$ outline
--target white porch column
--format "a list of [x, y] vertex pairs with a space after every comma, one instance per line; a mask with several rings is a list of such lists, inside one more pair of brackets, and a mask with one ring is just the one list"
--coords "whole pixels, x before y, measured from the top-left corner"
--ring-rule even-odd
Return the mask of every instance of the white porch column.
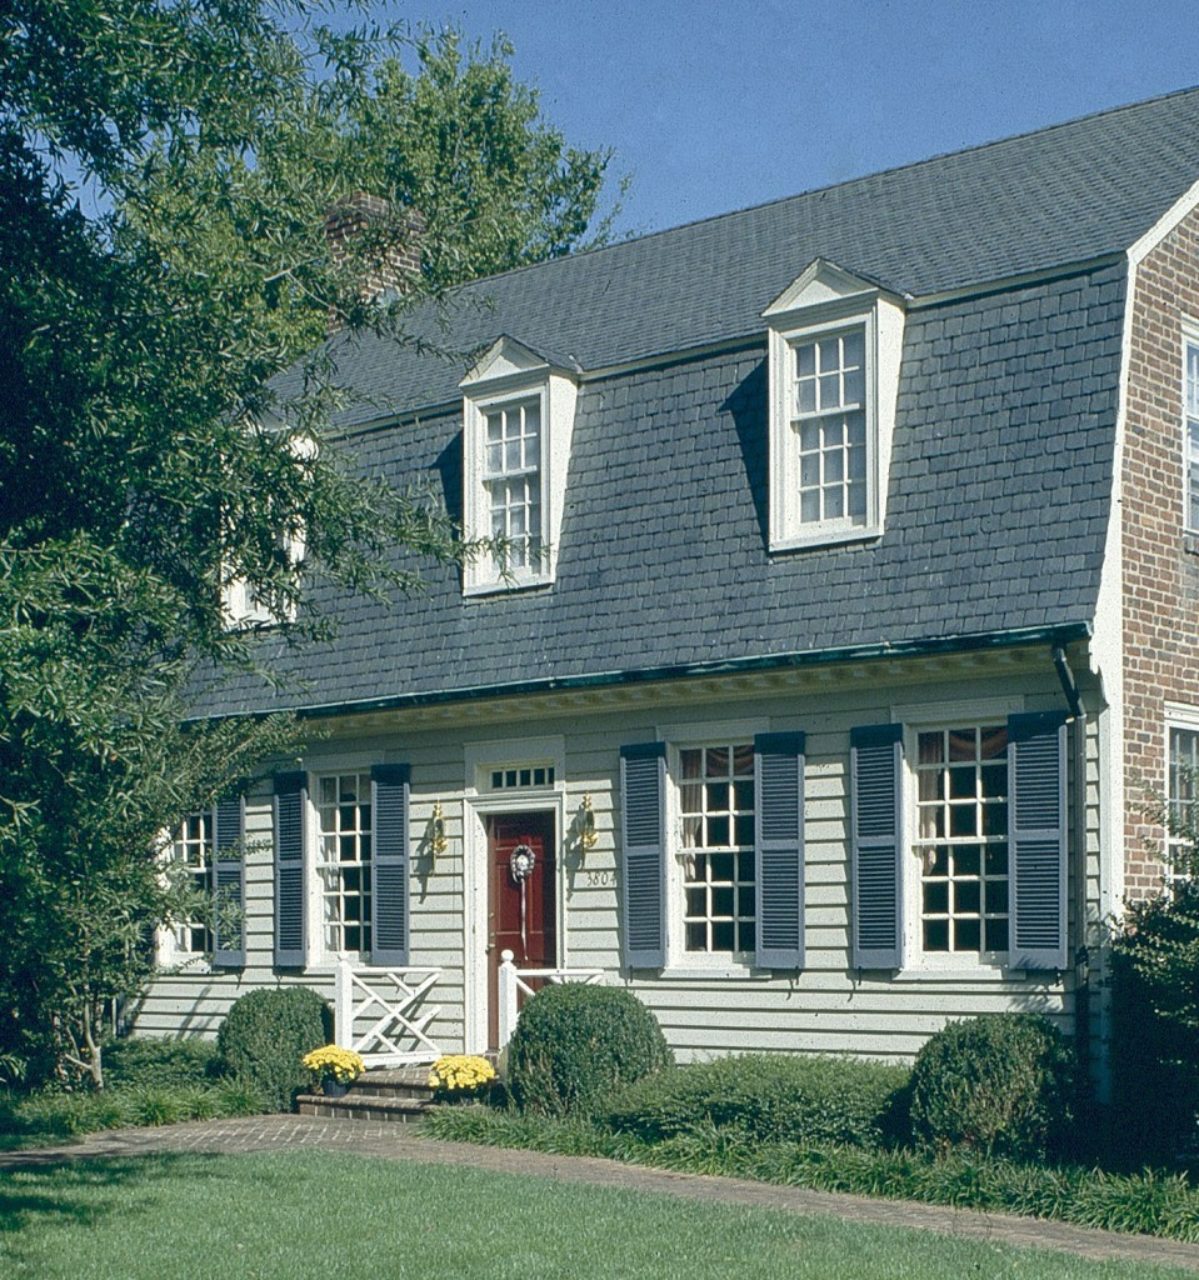
[[337, 1045], [348, 1049], [353, 1047], [353, 998], [352, 967], [346, 959], [340, 959], [337, 964], [335, 976], [335, 1019], [334, 1038]]
[[497, 996], [498, 1000], [498, 1049], [505, 1049], [515, 1029], [518, 1015], [518, 1003], [517, 972], [512, 951], [505, 949], [501, 954], [501, 961], [498, 971]]

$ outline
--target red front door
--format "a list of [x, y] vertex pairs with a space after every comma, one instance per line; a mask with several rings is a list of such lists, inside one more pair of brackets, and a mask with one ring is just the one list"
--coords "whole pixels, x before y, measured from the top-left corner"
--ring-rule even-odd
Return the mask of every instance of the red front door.
[[548, 811], [523, 814], [493, 815], [489, 818], [489, 1043], [492, 1048], [498, 1047], [498, 1023], [497, 974], [503, 950], [511, 950], [519, 968], [552, 968], [556, 966], [556, 925], [555, 832], [554, 815]]

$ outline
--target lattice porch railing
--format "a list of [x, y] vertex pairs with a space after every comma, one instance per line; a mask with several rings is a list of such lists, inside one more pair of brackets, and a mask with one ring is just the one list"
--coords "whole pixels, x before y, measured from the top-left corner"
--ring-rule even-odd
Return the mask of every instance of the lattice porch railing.
[[356, 972], [348, 961], [342, 960], [337, 965], [335, 997], [335, 1043], [359, 1052], [367, 1067], [394, 1067], [432, 1062], [442, 1054], [442, 1049], [427, 1031], [441, 1010], [428, 1001], [429, 994], [443, 973], [439, 968], [372, 969]]
[[498, 973], [498, 1027], [499, 1049], [504, 1049], [515, 1029], [522, 997], [534, 994], [536, 988], [529, 984], [536, 981], [558, 984], [572, 982], [596, 985], [602, 984], [604, 975], [601, 969], [533, 968], [517, 969], [514, 954], [511, 950], [503, 950]]

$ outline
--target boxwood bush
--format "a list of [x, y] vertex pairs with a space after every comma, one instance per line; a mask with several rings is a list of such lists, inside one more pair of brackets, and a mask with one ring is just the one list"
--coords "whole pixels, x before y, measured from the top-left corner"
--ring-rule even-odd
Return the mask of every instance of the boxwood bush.
[[608, 1105], [601, 1119], [611, 1128], [653, 1143], [710, 1127], [732, 1131], [758, 1141], [849, 1144], [869, 1148], [879, 1147], [888, 1138], [899, 1137], [896, 1115], [909, 1074], [907, 1068], [848, 1059], [780, 1054], [751, 1054], [680, 1066], [628, 1087]]
[[332, 1013], [326, 1002], [315, 992], [303, 987], [255, 990], [239, 998], [231, 1008], [217, 1035], [223, 1070], [261, 1091], [272, 1111], [290, 1111], [296, 1094], [308, 1087], [308, 1074], [301, 1064], [302, 1055], [332, 1040]]
[[526, 1002], [508, 1049], [507, 1080], [510, 1097], [523, 1110], [546, 1115], [591, 1115], [608, 1100], [614, 1089], [650, 1075], [673, 1063], [672, 1056], [654, 1016], [632, 993], [622, 988], [570, 983], [546, 987]]
[[142, 1037], [129, 1037], [114, 1041], [104, 1049], [103, 1059], [106, 1085], [114, 1087], [138, 1086], [161, 1087], [194, 1085], [212, 1081], [219, 1073], [219, 1056], [216, 1042], [193, 1037], [178, 1039]]
[[1035, 1014], [999, 1014], [950, 1023], [927, 1042], [916, 1057], [911, 1078], [911, 1120], [916, 1140], [939, 1151], [960, 1146], [1019, 1160], [1037, 1161], [1062, 1152], [1070, 1140], [1076, 1096], [1077, 1072], [1073, 1049], [1045, 1017]]

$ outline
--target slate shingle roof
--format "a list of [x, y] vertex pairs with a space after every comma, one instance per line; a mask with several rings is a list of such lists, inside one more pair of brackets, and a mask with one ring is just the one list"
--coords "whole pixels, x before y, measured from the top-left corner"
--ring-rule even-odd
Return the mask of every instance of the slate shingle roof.
[[[330, 594], [324, 601], [341, 619], [337, 641], [272, 657], [292, 685], [279, 695], [239, 679], [202, 705], [208, 713], [362, 702], [541, 681], [1082, 623], [1094, 614], [1110, 498], [1126, 268], [1106, 260], [1049, 280], [911, 309], [907, 320], [884, 536], [878, 542], [770, 556], [766, 550], [767, 428], [765, 345], [692, 357], [584, 382], [579, 397], [554, 587], [464, 601], [457, 572], [433, 568], [425, 595], [386, 604]], [[484, 344], [504, 331], [531, 345], [567, 353], [588, 369], [723, 338], [764, 334], [759, 312], [818, 254], [914, 296], [1115, 252], [1132, 244], [1199, 178], [1199, 90], [471, 285], [452, 336], [463, 346]], [[363, 468], [400, 482], [420, 472], [434, 476], [453, 512], [461, 505], [461, 413], [450, 409], [350, 439]], [[345, 376], [396, 413], [455, 400], [463, 367], [362, 341], [341, 356]]]
[[[489, 343], [504, 332], [539, 350], [560, 351], [587, 370], [761, 331], [761, 311], [818, 255], [905, 294], [924, 295], [1125, 250], [1199, 178], [1199, 90], [1192, 90], [874, 175], [478, 282], [456, 293], [450, 312], [452, 342], [462, 350]], [[380, 402], [401, 410], [453, 401], [463, 364], [426, 358], [366, 336], [340, 345], [338, 359], [344, 384], [373, 398], [342, 413], [344, 426], [378, 419]], [[413, 332], [444, 345], [446, 336], [431, 313], [413, 317]]]

